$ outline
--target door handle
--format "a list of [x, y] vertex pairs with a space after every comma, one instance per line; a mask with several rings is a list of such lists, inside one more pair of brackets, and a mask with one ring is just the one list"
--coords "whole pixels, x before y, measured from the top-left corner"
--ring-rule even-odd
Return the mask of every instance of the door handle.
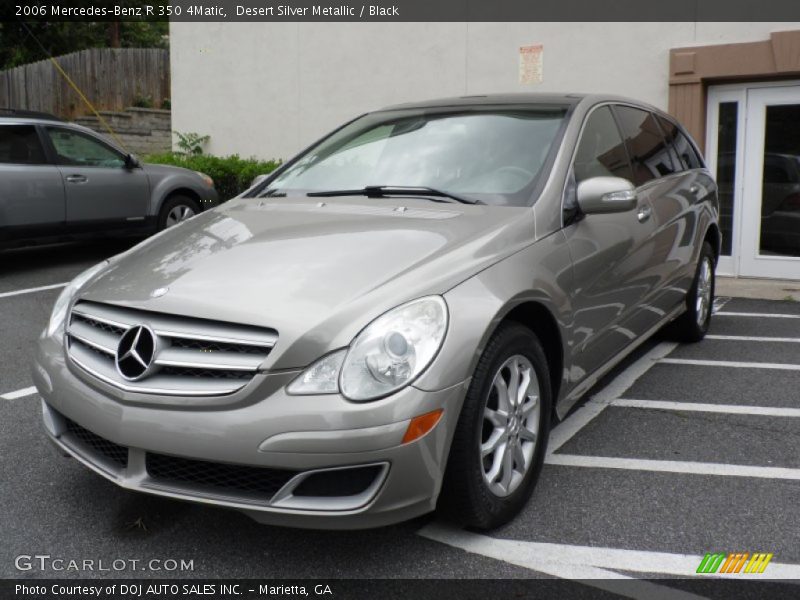
[[86, 176], [75, 174], [77, 175], [71, 175], [66, 177], [66, 181], [70, 183], [84, 183], [88, 181], [88, 179]]
[[643, 206], [638, 209], [637, 218], [640, 223], [647, 221], [651, 217], [652, 209], [648, 206]]

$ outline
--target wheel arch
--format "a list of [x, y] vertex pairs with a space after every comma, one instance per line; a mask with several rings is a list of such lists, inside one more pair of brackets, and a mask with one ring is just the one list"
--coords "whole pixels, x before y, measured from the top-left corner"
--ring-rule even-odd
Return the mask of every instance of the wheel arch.
[[494, 329], [492, 335], [501, 324], [509, 322], [517, 323], [529, 329], [537, 336], [541, 344], [548, 362], [548, 368], [551, 382], [552, 408], [554, 415], [562, 384], [563, 376], [564, 354], [563, 341], [558, 323], [553, 313], [541, 302], [534, 300], [528, 300], [507, 308]]
[[202, 211], [203, 207], [202, 199], [199, 194], [190, 188], [186, 187], [178, 187], [167, 190], [161, 197], [157, 205], [156, 215], [159, 215], [164, 204], [170, 199], [176, 196], [185, 196], [192, 199], [197, 203], [199, 210]]

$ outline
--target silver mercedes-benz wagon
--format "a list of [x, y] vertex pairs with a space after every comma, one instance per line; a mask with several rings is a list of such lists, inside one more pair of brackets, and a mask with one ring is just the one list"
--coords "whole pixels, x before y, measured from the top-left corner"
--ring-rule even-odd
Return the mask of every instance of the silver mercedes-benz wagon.
[[323, 138], [241, 196], [163, 232], [79, 275], [61, 294], [39, 342], [33, 373], [41, 398], [46, 433], [59, 449], [120, 486], [143, 492], [241, 510], [259, 521], [300, 527], [361, 528], [397, 522], [437, 509], [445, 516], [474, 527], [492, 528], [510, 519], [527, 502], [541, 469], [550, 429], [602, 376], [662, 326], [682, 341], [700, 341], [709, 326], [720, 240], [717, 189], [691, 136], [674, 119], [652, 107], [620, 97], [569, 95], [476, 96], [397, 106], [363, 115]]

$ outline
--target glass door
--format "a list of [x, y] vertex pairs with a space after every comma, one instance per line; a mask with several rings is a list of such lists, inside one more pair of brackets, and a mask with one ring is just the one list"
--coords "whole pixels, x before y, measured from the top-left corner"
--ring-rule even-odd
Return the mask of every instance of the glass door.
[[722, 245], [717, 273], [723, 275], [737, 275], [739, 271], [741, 228], [742, 182], [742, 167], [744, 160], [744, 139], [746, 110], [746, 88], [741, 86], [719, 86], [709, 88], [708, 95], [706, 155], [706, 162], [719, 187], [720, 209], [720, 227], [722, 235]]
[[747, 88], [746, 125], [744, 152], [743, 195], [742, 210], [740, 274], [746, 276], [792, 279], [800, 279], [800, 85]]

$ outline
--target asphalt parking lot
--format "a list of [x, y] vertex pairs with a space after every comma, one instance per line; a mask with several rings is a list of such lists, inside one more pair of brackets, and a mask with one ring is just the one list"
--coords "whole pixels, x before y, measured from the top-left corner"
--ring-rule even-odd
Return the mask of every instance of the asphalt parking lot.
[[594, 581], [596, 587], [613, 589], [602, 580], [611, 577], [665, 578], [649, 585], [668, 586], [672, 578], [692, 576], [705, 552], [766, 552], [775, 554], [765, 573], [772, 578], [800, 579], [800, 303], [720, 299], [707, 341], [684, 347], [656, 337], [589, 393], [584, 403], [553, 431], [547, 463], [533, 497], [519, 518], [489, 535], [464, 531], [429, 517], [378, 530], [354, 532], [303, 531], [258, 525], [238, 513], [127, 492], [55, 452], [45, 440], [39, 422], [40, 408], [29, 374], [33, 343], [45, 325], [60, 285], [93, 263], [127, 248], [122, 242], [16, 250], [0, 253], [0, 461], [0, 532], [0, 577], [86, 577], [93, 573], [14, 568], [18, 555], [48, 554], [55, 558], [102, 561], [168, 559], [193, 560], [193, 571], [168, 572], [129, 567], [102, 575], [125, 577], [358, 578], [379, 577], [492, 578], [564, 577]]

